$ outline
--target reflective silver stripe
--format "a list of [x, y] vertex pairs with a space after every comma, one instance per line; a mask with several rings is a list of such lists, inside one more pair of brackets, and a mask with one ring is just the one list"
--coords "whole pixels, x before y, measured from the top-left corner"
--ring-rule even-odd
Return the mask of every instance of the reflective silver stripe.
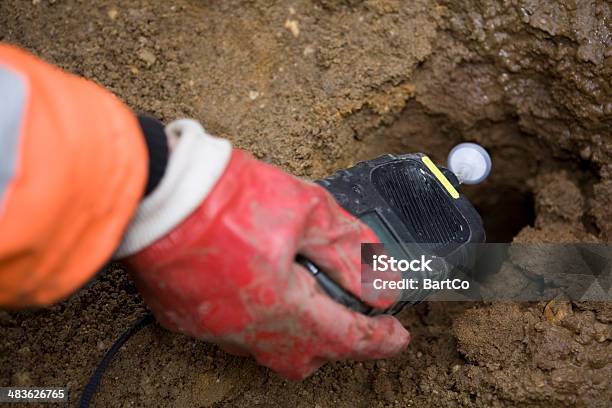
[[8, 186], [14, 175], [18, 152], [17, 151], [18, 141], [26, 96], [26, 84], [24, 78], [12, 71], [0, 65], [0, 208], [3, 201], [4, 194]]

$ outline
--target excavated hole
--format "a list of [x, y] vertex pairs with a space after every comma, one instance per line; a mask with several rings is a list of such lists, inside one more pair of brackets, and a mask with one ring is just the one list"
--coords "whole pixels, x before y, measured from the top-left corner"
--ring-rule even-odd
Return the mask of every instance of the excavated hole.
[[533, 195], [527, 191], [522, 191], [511, 186], [503, 185], [499, 186], [488, 186], [478, 190], [465, 185], [462, 190], [470, 199], [481, 216], [484, 223], [488, 242], [511, 242], [514, 237], [519, 233], [522, 228], [529, 225], [533, 227], [535, 219], [535, 212]]
[[361, 138], [364, 144], [360, 153], [360, 159], [369, 159], [385, 153], [399, 154], [413, 152], [427, 153], [438, 165], [445, 166], [447, 154], [455, 144], [465, 141], [474, 141], [484, 146], [491, 155], [493, 163], [493, 171], [487, 180], [479, 185], [473, 186], [463, 185], [461, 189], [468, 197], [482, 217], [487, 235], [487, 242], [510, 242], [525, 227], [534, 224], [536, 214], [533, 194], [529, 181], [544, 172], [565, 168], [571, 169], [570, 163], [553, 160], [548, 148], [542, 145], [533, 137], [522, 133], [514, 122], [498, 123], [494, 124], [486, 123], [476, 129], [465, 131], [449, 123], [445, 117], [428, 113], [419, 104], [410, 102], [398, 119], [388, 126], [382, 127], [369, 131], [369, 135]]

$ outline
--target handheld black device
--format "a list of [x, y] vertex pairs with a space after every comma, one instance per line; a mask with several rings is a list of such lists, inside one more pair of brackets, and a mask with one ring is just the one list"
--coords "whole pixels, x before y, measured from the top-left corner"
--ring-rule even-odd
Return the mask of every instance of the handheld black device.
[[[348, 169], [338, 171], [317, 183], [327, 189], [344, 209], [364, 222], [374, 231], [379, 239], [391, 252], [408, 258], [417, 246], [420, 252], [433, 255], [445, 265], [437, 271], [449, 278], [458, 267], [468, 271], [474, 261], [470, 243], [481, 243], [485, 241], [485, 234], [481, 218], [469, 201], [459, 190], [459, 182], [455, 174], [444, 168], [438, 168], [429, 157], [421, 153], [398, 155], [385, 155], [369, 161], [361, 162]], [[374, 309], [344, 289], [315, 264], [303, 256], [298, 256], [296, 260], [310, 272], [321, 286], [333, 299], [351, 309], [369, 315], [399, 312], [404, 305], [422, 301], [427, 294], [415, 292], [410, 299], [406, 299], [384, 310]]]

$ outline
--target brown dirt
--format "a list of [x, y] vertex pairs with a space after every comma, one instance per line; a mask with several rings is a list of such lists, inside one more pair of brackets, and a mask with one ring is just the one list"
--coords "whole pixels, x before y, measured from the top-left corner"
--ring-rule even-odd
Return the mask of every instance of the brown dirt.
[[[389, 152], [425, 151], [442, 163], [449, 148], [460, 140], [477, 140], [492, 152], [495, 169], [487, 183], [466, 190], [480, 210], [492, 241], [544, 241], [609, 240], [612, 236], [612, 64], [609, 4], [603, 1], [418, 1], [370, 0], [269, 2], [261, 1], [29, 1], [7, 0], [0, 2], [0, 40], [16, 43], [72, 72], [94, 79], [120, 96], [134, 109], [148, 112], [164, 120], [187, 116], [199, 119], [210, 132], [227, 137], [260, 158], [301, 176], [315, 178], [361, 159]], [[329, 364], [302, 383], [287, 382], [251, 361], [226, 355], [213, 346], [150, 326], [129, 342], [108, 370], [95, 401], [95, 406], [366, 406], [608, 406], [612, 396], [612, 305], [604, 303], [555, 303], [549, 304], [422, 304], [402, 313], [400, 319], [412, 332], [413, 344], [395, 359], [377, 362], [342, 362]], [[74, 401], [91, 371], [113, 340], [143, 311], [143, 305], [120, 267], [108, 268], [92, 285], [51, 309], [0, 313], [0, 385], [69, 385]], [[284, 26], [287, 21], [300, 30], [297, 36]]]

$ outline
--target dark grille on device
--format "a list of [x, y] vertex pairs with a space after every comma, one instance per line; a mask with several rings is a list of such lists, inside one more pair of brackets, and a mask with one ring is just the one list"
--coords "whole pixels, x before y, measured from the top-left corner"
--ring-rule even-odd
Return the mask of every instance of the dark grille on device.
[[387, 201], [394, 212], [404, 221], [417, 243], [449, 244], [466, 242], [469, 238], [469, 230], [467, 222], [453, 204], [452, 198], [431, 173], [418, 162], [410, 160], [411, 161], [394, 162], [378, 167], [372, 172], [372, 180], [379, 194]]

